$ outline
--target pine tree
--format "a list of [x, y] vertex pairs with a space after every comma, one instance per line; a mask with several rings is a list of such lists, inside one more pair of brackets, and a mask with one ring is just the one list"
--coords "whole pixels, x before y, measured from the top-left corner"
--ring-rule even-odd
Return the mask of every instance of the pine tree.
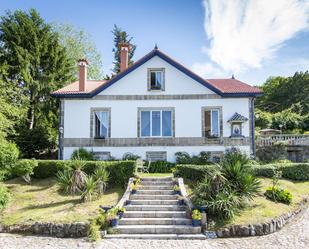
[[124, 43], [128, 43], [130, 46], [129, 56], [129, 60], [128, 64], [130, 65], [133, 64], [133, 60], [132, 60], [136, 47], [136, 45], [132, 43], [133, 37], [130, 37], [130, 36], [127, 32], [122, 30], [121, 28], [116, 25], [114, 25], [114, 30], [113, 28], [112, 32], [114, 36], [114, 50], [113, 48], [114, 56], [114, 65], [113, 72], [115, 73], [119, 73], [120, 71], [120, 51], [119, 44]]

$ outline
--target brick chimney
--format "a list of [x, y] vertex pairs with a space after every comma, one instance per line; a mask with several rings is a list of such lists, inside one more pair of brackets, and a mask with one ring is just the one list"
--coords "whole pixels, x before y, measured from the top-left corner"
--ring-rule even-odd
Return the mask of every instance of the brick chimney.
[[129, 57], [130, 45], [127, 43], [121, 43], [120, 45], [119, 43], [120, 51], [120, 72], [121, 72], [127, 69], [129, 60], [129, 59], [128, 55]]
[[87, 90], [87, 73], [88, 61], [85, 59], [80, 59], [79, 61], [78, 59], [79, 71], [79, 91], [84, 92]]

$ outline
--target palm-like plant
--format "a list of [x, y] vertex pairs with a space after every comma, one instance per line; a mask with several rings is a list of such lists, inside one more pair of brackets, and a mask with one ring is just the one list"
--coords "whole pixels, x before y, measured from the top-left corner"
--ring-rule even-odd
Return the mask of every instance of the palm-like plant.
[[85, 179], [84, 189], [83, 190], [81, 196], [82, 201], [91, 201], [98, 196], [97, 195], [96, 189], [97, 183], [93, 176], [87, 176]]
[[107, 187], [107, 186], [109, 179], [109, 173], [104, 166], [101, 165], [95, 170], [94, 175], [94, 176], [97, 182], [97, 189], [99, 194], [102, 195], [103, 195]]
[[68, 170], [64, 170], [66, 171], [59, 171], [56, 176], [57, 180], [57, 182], [60, 188], [64, 193], [69, 194], [71, 190], [72, 182], [72, 171]]
[[86, 162], [78, 158], [75, 158], [72, 162], [71, 166], [73, 170], [72, 177], [72, 181], [70, 193], [74, 194], [78, 193], [82, 191], [84, 187], [87, 175], [83, 170], [86, 164]]

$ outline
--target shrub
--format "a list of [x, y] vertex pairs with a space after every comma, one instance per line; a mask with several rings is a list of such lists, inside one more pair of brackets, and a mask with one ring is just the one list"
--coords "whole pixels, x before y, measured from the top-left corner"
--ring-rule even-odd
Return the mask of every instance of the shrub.
[[177, 165], [174, 172], [175, 177], [182, 177], [185, 179], [196, 182], [201, 180], [204, 179], [205, 175], [210, 173], [214, 169], [214, 165]]
[[34, 173], [34, 168], [36, 168], [38, 166], [38, 162], [36, 160], [32, 159], [23, 159], [18, 161], [17, 161], [13, 168], [13, 174], [17, 176], [21, 176], [26, 182], [30, 183], [31, 178], [30, 178]]
[[10, 195], [7, 188], [5, 186], [1, 186], [0, 184], [0, 211], [6, 207], [10, 199]]
[[[156, 162], [151, 162], [149, 170], [149, 173], [171, 173], [173, 168], [175, 167], [175, 164], [170, 162], [164, 161], [154, 161]], [[145, 163], [148, 164], [148, 162]]]
[[90, 241], [99, 241], [101, 238], [100, 229], [100, 225], [97, 224], [96, 220], [92, 220], [90, 224], [88, 237]]
[[277, 187], [269, 187], [264, 194], [266, 197], [267, 198], [273, 201], [277, 202], [281, 202], [286, 204], [290, 204], [292, 201], [292, 194], [287, 190], [281, 189]]
[[17, 147], [14, 143], [7, 142], [5, 141], [1, 141], [0, 144], [0, 170], [6, 170], [4, 169], [10, 170], [15, 164], [16, 163], [19, 156], [19, 151]]
[[73, 169], [72, 174], [72, 178], [71, 193], [74, 194], [78, 193], [82, 191], [85, 185], [87, 175], [83, 170], [86, 164], [86, 162], [82, 160], [79, 159], [75, 159], [71, 161], [71, 168]]
[[97, 187], [98, 193], [102, 195], [105, 191], [106, 190], [109, 179], [109, 173], [105, 168], [104, 166], [100, 165], [99, 165], [95, 171], [94, 174], [94, 176], [96, 180]]
[[67, 170], [57, 172], [56, 178], [57, 176], [57, 182], [61, 190], [66, 194], [70, 194], [72, 183], [72, 171], [65, 169]]
[[309, 163], [288, 163], [286, 164], [269, 164], [257, 166], [253, 167], [255, 175], [257, 176], [270, 177], [268, 178], [273, 177], [275, 170], [280, 170], [282, 173], [282, 177], [287, 179], [294, 180], [305, 181], [309, 180]]
[[270, 146], [258, 146], [256, 150], [256, 155], [260, 162], [269, 163], [274, 161], [283, 160], [287, 159], [288, 154], [287, 156], [286, 145], [283, 143], [281, 141]]
[[71, 158], [72, 160], [77, 159], [89, 161], [91, 161], [95, 160], [93, 153], [88, 151], [84, 148], [81, 148], [74, 150], [71, 156]]
[[199, 154], [200, 155], [195, 155], [191, 157], [190, 156], [188, 153], [184, 152], [177, 152], [175, 153], [176, 161], [177, 164], [190, 164], [201, 165], [210, 164], [210, 152], [201, 151]]
[[88, 176], [85, 178], [84, 187], [82, 191], [81, 196], [82, 201], [87, 202], [87, 201], [91, 201], [97, 197], [97, 190], [96, 192], [97, 183], [94, 177], [90, 176]]
[[134, 154], [129, 152], [128, 152], [123, 155], [122, 160], [133, 160], [134, 161], [140, 158], [140, 156]]

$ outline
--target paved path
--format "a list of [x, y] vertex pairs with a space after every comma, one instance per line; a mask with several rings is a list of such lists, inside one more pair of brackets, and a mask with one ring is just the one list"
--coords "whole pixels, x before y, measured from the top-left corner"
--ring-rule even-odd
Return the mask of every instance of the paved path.
[[309, 207], [291, 223], [285, 226], [281, 231], [267, 236], [243, 238], [229, 239], [219, 239], [199, 241], [189, 241], [153, 240], [104, 240], [97, 244], [89, 243], [85, 240], [79, 239], [63, 239], [44, 237], [15, 235], [9, 234], [0, 234], [0, 249], [59, 249], [66, 248], [73, 249], [77, 248], [110, 249], [146, 249], [150, 248], [169, 249], [173, 248], [182, 249], [190, 248], [195, 249], [217, 249], [221, 248], [236, 249], [265, 249], [263, 248], [272, 249], [282, 248], [297, 249], [309, 248]]

